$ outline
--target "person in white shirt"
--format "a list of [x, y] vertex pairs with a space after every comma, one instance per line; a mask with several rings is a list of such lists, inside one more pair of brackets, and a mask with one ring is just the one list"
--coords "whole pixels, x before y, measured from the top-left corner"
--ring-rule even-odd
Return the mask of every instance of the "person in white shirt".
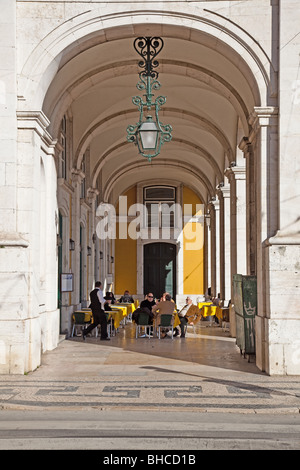
[[[181, 338], [185, 337], [185, 327], [188, 323], [192, 323], [194, 324], [201, 319], [201, 313], [199, 309], [196, 305], [193, 305], [193, 300], [189, 297], [186, 298], [186, 303], [182, 309], [180, 310], [178, 314], [180, 320]], [[176, 329], [175, 336], [176, 336], [180, 333]]]
[[95, 282], [95, 288], [90, 294], [91, 303], [90, 306], [92, 310], [93, 318], [93, 322], [88, 328], [83, 330], [82, 336], [84, 340], [87, 334], [89, 333], [96, 327], [100, 324], [101, 330], [100, 340], [109, 340], [107, 332], [107, 317], [104, 310], [105, 298], [104, 300], [102, 289], [101, 290], [102, 285], [100, 281]]

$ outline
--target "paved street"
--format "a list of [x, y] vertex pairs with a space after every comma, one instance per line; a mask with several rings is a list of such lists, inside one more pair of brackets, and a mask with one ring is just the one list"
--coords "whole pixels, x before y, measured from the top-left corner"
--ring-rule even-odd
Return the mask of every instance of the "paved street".
[[173, 450], [177, 451], [200, 450], [256, 450], [260, 449], [273, 450], [299, 450], [300, 422], [299, 416], [295, 414], [284, 415], [264, 414], [257, 414], [188, 412], [126, 411], [115, 410], [105, 411], [91, 409], [83, 411], [78, 410], [66, 411], [9, 411], [1, 412], [0, 431], [0, 449], [67, 450], [150, 450]]
[[133, 328], [130, 324], [109, 342], [100, 342], [98, 338], [89, 338], [84, 342], [78, 337], [62, 341], [56, 350], [44, 354], [42, 367], [25, 376], [1, 376], [0, 389], [0, 449], [173, 449], [177, 450], [200, 449], [300, 449], [300, 377], [268, 377], [257, 369], [252, 358], [250, 362], [241, 356], [235, 345], [235, 341], [219, 328], [206, 328], [195, 334], [191, 333], [183, 340], [179, 338], [159, 340], [155, 338], [135, 338]]

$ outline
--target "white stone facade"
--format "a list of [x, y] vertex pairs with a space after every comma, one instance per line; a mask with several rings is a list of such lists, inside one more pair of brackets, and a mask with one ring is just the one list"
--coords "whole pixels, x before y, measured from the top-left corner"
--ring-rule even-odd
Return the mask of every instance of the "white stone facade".
[[[258, 307], [256, 322], [256, 362], [258, 367], [269, 374], [300, 374], [300, 89], [299, 66], [300, 36], [300, 9], [298, 0], [271, 0], [179, 2], [71, 0], [2, 0], [0, 24], [0, 280], [0, 374], [21, 374], [39, 367], [42, 352], [57, 347], [60, 333], [70, 332], [70, 316], [73, 309], [88, 302], [88, 293], [94, 280], [99, 278], [108, 286], [114, 282], [113, 243], [93, 238], [97, 221], [95, 211], [100, 201], [115, 203], [119, 195], [135, 184], [140, 184], [148, 178], [161, 183], [166, 179], [190, 186], [204, 202], [209, 225], [206, 229], [206, 285], [227, 300], [232, 297], [231, 280], [234, 273], [257, 275]], [[160, 81], [168, 102], [161, 114], [164, 121], [172, 123], [174, 130], [172, 141], [150, 167], [125, 141], [126, 126], [137, 116], [131, 102], [137, 80], [137, 56], [132, 47], [133, 39], [139, 36], [162, 36], [166, 42], [160, 60]], [[62, 293], [58, 303], [59, 270], [82, 275], [71, 292]], [[90, 257], [88, 247], [103, 255], [101, 259]], [[70, 238], [75, 241], [75, 252], [66, 249]], [[61, 122], [66, 118], [67, 134], [62, 136]], [[63, 239], [59, 241], [61, 223]], [[64, 144], [67, 152], [64, 165]]]

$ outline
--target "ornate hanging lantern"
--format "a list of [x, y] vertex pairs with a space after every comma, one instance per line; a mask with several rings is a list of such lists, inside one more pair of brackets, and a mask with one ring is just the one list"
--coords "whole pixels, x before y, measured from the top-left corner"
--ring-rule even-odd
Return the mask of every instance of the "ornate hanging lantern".
[[[134, 48], [143, 59], [138, 63], [139, 67], [143, 69], [139, 74], [140, 79], [137, 85], [137, 89], [147, 91], [144, 95], [145, 100], [139, 96], [133, 97], [132, 101], [139, 109], [140, 115], [139, 122], [135, 125], [129, 125], [127, 128], [127, 140], [138, 146], [139, 152], [142, 156], [147, 158], [150, 163], [153, 158], [158, 155], [164, 142], [169, 142], [172, 138], [171, 133], [173, 128], [169, 125], [163, 125], [159, 119], [159, 111], [161, 107], [166, 101], [166, 96], [158, 96], [153, 102], [153, 90], [158, 90], [161, 86], [158, 80], [158, 73], [155, 69], [159, 64], [156, 57], [163, 47], [163, 40], [158, 37], [140, 37], [135, 39], [134, 44]], [[144, 110], [147, 110], [147, 115], [145, 116]]]

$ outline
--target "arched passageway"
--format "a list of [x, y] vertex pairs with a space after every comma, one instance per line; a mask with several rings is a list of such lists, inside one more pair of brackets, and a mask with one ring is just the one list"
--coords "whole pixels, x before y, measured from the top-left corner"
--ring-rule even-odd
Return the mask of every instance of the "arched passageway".
[[[279, 226], [277, 121], [278, 117], [274, 53], [272, 47], [264, 47], [241, 25], [212, 10], [202, 9], [192, 14], [184, 9], [178, 15], [172, 11], [156, 12], [151, 10], [141, 13], [133, 7], [130, 17], [126, 9], [114, 13], [109, 4], [99, 17], [96, 7], [61, 21], [55, 29], [49, 25], [47, 33], [36, 42], [20, 66], [18, 116], [20, 155], [26, 153], [37, 157], [42, 151], [44, 160], [44, 177], [36, 179], [31, 197], [40, 192], [48, 178], [48, 188], [43, 189], [43, 200], [48, 201], [49, 229], [45, 244], [47, 263], [45, 312], [54, 311], [53, 332], [59, 315], [62, 334], [70, 332], [71, 314], [75, 308], [87, 305], [89, 292], [95, 280], [101, 278], [105, 290], [113, 289], [118, 296], [127, 288], [140, 300], [144, 295], [146, 246], [150, 243], [168, 243], [177, 250], [172, 278], [178, 304], [188, 294], [198, 298], [209, 292], [227, 303], [233, 298], [233, 274], [254, 274], [257, 278], [257, 366], [271, 373], [269, 352], [271, 340], [265, 335], [270, 311], [267, 299], [269, 266], [265, 242], [275, 236]], [[173, 126], [173, 139], [150, 164], [139, 156], [134, 146], [126, 141], [126, 127], [137, 118], [137, 111], [131, 101], [138, 78], [137, 56], [132, 44], [136, 36], [162, 36], [166, 44], [159, 56], [159, 78], [167, 101], [161, 112], [161, 119]], [[155, 234], [146, 233], [145, 216], [140, 209], [152, 201], [147, 196], [147, 188], [158, 189], [164, 187], [172, 188], [173, 196], [166, 199], [160, 196], [153, 200], [158, 213], [147, 219], [157, 230]], [[53, 305], [57, 298], [57, 261], [56, 257], [57, 233], [59, 237], [59, 271], [71, 278], [69, 290], [60, 291], [60, 303], [57, 310]], [[167, 227], [163, 227], [161, 206], [165, 201], [176, 208], [168, 214], [174, 221]], [[103, 225], [103, 203], [110, 207], [115, 225]], [[271, 7], [267, 12], [270, 23], [270, 35], [276, 18]], [[34, 157], [28, 169], [35, 173], [38, 165]], [[38, 290], [41, 275], [37, 272], [34, 290]], [[38, 311], [39, 297], [33, 294]], [[230, 326], [235, 334], [234, 316]], [[105, 228], [105, 236], [101, 236], [100, 226]], [[41, 250], [36, 253], [37, 259], [43, 255]]]

